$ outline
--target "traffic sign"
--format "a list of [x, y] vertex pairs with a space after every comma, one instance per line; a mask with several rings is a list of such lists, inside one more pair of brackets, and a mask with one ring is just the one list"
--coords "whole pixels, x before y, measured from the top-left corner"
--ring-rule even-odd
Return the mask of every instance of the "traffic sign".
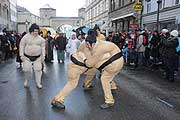
[[141, 11], [143, 9], [142, 5], [134, 5], [133, 8], [135, 11]]

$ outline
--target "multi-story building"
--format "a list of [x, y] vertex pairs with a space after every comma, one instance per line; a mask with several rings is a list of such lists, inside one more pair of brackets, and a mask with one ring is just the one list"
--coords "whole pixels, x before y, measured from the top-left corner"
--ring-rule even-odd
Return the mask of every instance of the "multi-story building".
[[0, 0], [0, 31], [1, 31], [5, 28], [9, 29], [10, 17], [10, 1], [8, 0]]
[[17, 24], [18, 28], [18, 32], [21, 33], [25, 31], [28, 32], [28, 28], [29, 28], [31, 24], [36, 23], [41, 26], [42, 26], [43, 19], [38, 16], [31, 13], [26, 9], [19, 6], [18, 7], [18, 11], [17, 9], [18, 15], [18, 23]]
[[73, 27], [79, 27], [84, 25], [84, 21], [83, 16], [84, 16], [83, 9], [79, 12], [80, 17], [57, 17], [55, 12], [54, 11], [55, 9], [50, 7], [48, 4], [38, 10], [40, 10], [40, 17], [31, 13], [26, 9], [22, 7], [18, 6], [18, 32], [21, 33], [25, 31], [29, 32], [28, 31], [28, 29], [32, 23], [36, 23], [37, 24], [41, 27], [50, 27], [54, 29], [56, 31], [60, 31], [59, 29], [64, 25], [69, 25]]
[[11, 30], [16, 31], [17, 29], [17, 0], [10, 0], [10, 19], [9, 30]]
[[62, 17], [56, 16], [56, 9], [55, 9], [49, 6], [51, 5], [47, 4], [45, 6], [39, 9], [40, 11], [40, 18], [42, 18], [42, 26], [45, 27], [50, 27], [57, 31], [61, 31], [59, 29], [64, 25], [69, 25], [73, 27], [76, 26], [76, 27], [84, 25], [84, 21], [83, 23], [84, 19], [83, 18], [85, 14], [84, 12], [85, 12], [84, 8], [79, 9], [78, 12], [79, 17]]
[[78, 17], [79, 17], [85, 18], [85, 8], [82, 8], [78, 9]]
[[86, 0], [86, 10], [85, 25], [91, 28], [93, 28], [95, 25], [96, 24], [100, 26], [100, 28], [104, 26], [103, 25], [108, 23], [109, 19], [108, 14], [108, 10], [109, 0]]
[[113, 31], [119, 32], [124, 31], [128, 31], [130, 30], [130, 26], [133, 25], [137, 24], [138, 26], [139, 22], [137, 19], [138, 12], [136, 12], [133, 8], [133, 7], [135, 4], [136, 3], [135, 0], [109, 0], [109, 17], [112, 23]]
[[86, 16], [85, 8], [82, 8], [78, 9], [78, 17], [81, 17], [82, 19], [82, 23], [80, 24], [84, 25], [85, 23], [85, 14]]
[[56, 17], [56, 9], [52, 8], [49, 4], [47, 4], [41, 8], [40, 9], [40, 17], [43, 18], [48, 19], [52, 17]]
[[152, 30], [156, 30], [158, 25], [157, 26], [157, 22], [158, 16], [157, 18], [158, 10], [158, 2], [156, 1], [159, 1], [159, 23], [160, 29], [165, 28], [169, 29], [170, 30], [180, 28], [180, 0], [143, 0], [143, 4], [144, 8], [142, 18], [142, 23], [144, 28]]

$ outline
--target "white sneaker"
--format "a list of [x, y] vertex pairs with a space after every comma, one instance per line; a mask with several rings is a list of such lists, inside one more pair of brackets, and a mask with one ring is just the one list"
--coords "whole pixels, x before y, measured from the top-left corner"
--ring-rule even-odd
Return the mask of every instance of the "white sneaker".
[[28, 80], [25, 80], [24, 83], [24, 87], [27, 88], [28, 86]]

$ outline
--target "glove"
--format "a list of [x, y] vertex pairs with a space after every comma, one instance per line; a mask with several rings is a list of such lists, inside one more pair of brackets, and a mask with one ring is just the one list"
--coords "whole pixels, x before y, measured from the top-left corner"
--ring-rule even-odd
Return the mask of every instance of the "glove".
[[20, 56], [20, 58], [23, 62], [25, 60], [25, 56]]
[[43, 63], [45, 59], [45, 57], [43, 55], [41, 58], [41, 62]]

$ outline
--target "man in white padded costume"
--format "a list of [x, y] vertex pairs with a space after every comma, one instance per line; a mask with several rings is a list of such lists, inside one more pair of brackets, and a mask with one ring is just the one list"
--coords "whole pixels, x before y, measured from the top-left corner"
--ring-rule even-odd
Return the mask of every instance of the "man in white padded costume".
[[33, 67], [35, 74], [36, 83], [38, 88], [41, 89], [42, 87], [41, 81], [42, 71], [42, 63], [44, 62], [45, 56], [45, 40], [40, 36], [39, 35], [39, 30], [40, 30], [38, 25], [34, 23], [34, 25], [33, 23], [29, 29], [29, 33], [25, 35], [22, 39], [20, 43], [20, 55], [23, 62], [23, 68], [25, 79], [24, 83], [24, 87], [27, 87], [28, 85], [28, 80], [29, 80], [31, 76], [31, 72], [32, 68]]

